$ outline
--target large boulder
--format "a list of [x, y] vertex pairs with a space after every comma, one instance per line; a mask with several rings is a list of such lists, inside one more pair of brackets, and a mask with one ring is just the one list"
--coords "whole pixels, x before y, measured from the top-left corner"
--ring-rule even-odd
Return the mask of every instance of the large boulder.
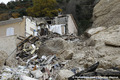
[[58, 57], [62, 58], [60, 59], [71, 60], [72, 59], [74, 52], [71, 50], [65, 50], [65, 51], [61, 53]]
[[[65, 50], [70, 50], [72, 46], [70, 42], [68, 42], [61, 38], [55, 38], [45, 41], [45, 43], [43, 43], [40, 47], [38, 51], [38, 56], [41, 57], [42, 55], [46, 55], [46, 56], [55, 54], [59, 56], [62, 52], [63, 54]], [[69, 53], [68, 54], [69, 56]], [[70, 52], [70, 54], [71, 54], [71, 53]]]
[[105, 30], [100, 32], [99, 33], [92, 36], [91, 39], [94, 40], [99, 41], [103, 41], [105, 44], [110, 45], [116, 46], [120, 46], [120, 25], [114, 25], [116, 26], [112, 26]]
[[91, 37], [93, 35], [106, 29], [105, 27], [99, 27], [95, 28], [92, 28], [85, 31], [87, 32], [85, 32], [88, 37]]
[[94, 8], [93, 15], [93, 27], [104, 26], [108, 27], [116, 25], [120, 25], [120, 20], [119, 22], [120, 18], [120, 13], [119, 15], [120, 11], [120, 0], [100, 0], [99, 4], [98, 2], [97, 4]]
[[2, 51], [0, 51], [0, 71], [4, 65], [6, 60], [8, 56], [6, 52]]

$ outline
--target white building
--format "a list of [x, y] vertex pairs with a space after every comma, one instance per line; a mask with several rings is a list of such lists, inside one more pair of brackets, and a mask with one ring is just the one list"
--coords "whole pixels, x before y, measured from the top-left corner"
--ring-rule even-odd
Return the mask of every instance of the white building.
[[[55, 17], [52, 21], [51, 19], [51, 24], [49, 24], [53, 26], [50, 26], [50, 30], [54, 32], [56, 32], [62, 35], [67, 34], [73, 34], [77, 35], [78, 31], [77, 30], [77, 26], [75, 21], [72, 15], [73, 14], [68, 14], [64, 16], [59, 16]], [[51, 30], [51, 28], [52, 28], [52, 29]], [[58, 29], [59, 29], [59, 30], [58, 31]]]
[[[53, 32], [58, 33], [62, 35], [69, 34], [73, 34], [77, 35], [77, 26], [73, 17], [71, 14], [70, 14], [63, 16], [59, 16], [52, 18], [44, 18], [46, 17], [36, 18], [28, 17], [24, 16], [23, 18], [19, 18], [13, 19], [13, 18], [9, 20], [3, 21], [0, 22], [0, 37], [3, 36], [9, 36], [14, 35], [28, 37], [29, 35], [33, 35], [37, 36], [37, 32], [38, 28], [40, 30], [42, 28], [49, 28], [47, 29]], [[41, 25], [42, 24], [44, 25]]]
[[26, 33], [26, 37], [27, 37], [32, 34], [33, 36], [34, 34], [37, 30], [37, 26], [35, 21], [27, 17], [26, 18], [26, 26], [25, 24], [26, 28], [25, 27], [26, 31], [25, 29]]

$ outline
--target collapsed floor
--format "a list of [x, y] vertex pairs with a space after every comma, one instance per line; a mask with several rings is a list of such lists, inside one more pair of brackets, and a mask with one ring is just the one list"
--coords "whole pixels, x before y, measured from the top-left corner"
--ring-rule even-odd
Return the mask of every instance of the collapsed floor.
[[4, 67], [1, 68], [1, 80], [72, 80], [76, 79], [85, 80], [97, 80], [95, 79], [104, 80], [108, 80], [112, 79], [115, 80], [119, 80], [120, 74], [119, 52], [120, 52], [119, 46], [120, 46], [119, 40], [120, 36], [120, 26], [113, 26], [115, 27], [108, 28], [106, 29], [101, 27], [100, 30], [93, 29], [97, 32], [92, 33], [86, 32], [88, 37], [90, 38], [85, 38], [85, 36], [77, 37], [79, 36], [69, 35], [64, 35], [62, 36], [58, 34], [53, 33], [48, 35], [42, 36], [33, 37], [31, 34], [28, 38], [18, 37], [21, 41], [17, 46], [17, 51], [15, 55], [15, 61], [13, 61], [9, 64], [11, 65], [16, 63], [16, 66], [8, 66], [8, 64], [6, 61], [7, 55], [2, 51], [0, 52], [2, 56], [0, 65]]

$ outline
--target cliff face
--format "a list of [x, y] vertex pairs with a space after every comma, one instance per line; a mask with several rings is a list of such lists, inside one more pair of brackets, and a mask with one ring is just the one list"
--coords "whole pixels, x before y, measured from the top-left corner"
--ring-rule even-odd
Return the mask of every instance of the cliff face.
[[93, 25], [91, 26], [95, 27], [104, 26], [108, 27], [116, 25], [120, 25], [120, 20], [119, 22], [120, 18], [120, 13], [119, 15], [120, 11], [120, 0], [100, 0], [100, 2], [94, 7], [93, 16]]
[[[99, 61], [102, 65], [98, 66], [102, 68], [119, 67], [120, 69], [120, 65], [119, 62], [120, 58], [118, 57], [120, 52], [120, 7], [119, 9], [120, 5], [120, 0], [100, 0], [100, 2], [98, 2], [94, 8], [93, 15], [93, 23], [92, 27], [94, 28], [89, 29], [86, 31], [87, 35], [88, 36], [89, 36], [88, 40], [84, 42], [88, 45], [84, 47], [86, 48], [82, 48], [80, 51], [84, 50], [86, 55], [93, 54], [90, 56], [94, 56], [91, 58], [92, 57], [85, 58], [87, 59], [91, 59], [90, 60], [91, 62], [93, 58], [94, 62], [95, 61]], [[80, 57], [77, 58], [80, 59]], [[83, 52], [78, 52], [81, 53]], [[81, 61], [83, 60], [78, 60]], [[88, 60], [88, 61], [89, 64], [89, 60]]]

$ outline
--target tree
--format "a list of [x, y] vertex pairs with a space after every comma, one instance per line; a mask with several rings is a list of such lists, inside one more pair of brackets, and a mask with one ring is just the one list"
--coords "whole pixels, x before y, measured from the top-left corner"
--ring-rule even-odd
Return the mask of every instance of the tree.
[[33, 7], [28, 8], [27, 11], [27, 12], [29, 16], [38, 17], [43, 17], [47, 16], [48, 17], [52, 17], [57, 15], [59, 11], [62, 11], [59, 9], [57, 9], [57, 4], [56, 0], [33, 0]]
[[15, 2], [13, 1], [11, 1], [7, 3], [7, 7], [10, 9], [14, 9], [15, 7]]
[[0, 10], [7, 10], [8, 9], [6, 5], [4, 4], [6, 3], [0, 3]]
[[0, 14], [0, 21], [6, 20], [10, 18], [8, 13], [4, 13]]
[[12, 17], [15, 18], [17, 18], [21, 15], [19, 13], [15, 12], [16, 13], [12, 13]]

